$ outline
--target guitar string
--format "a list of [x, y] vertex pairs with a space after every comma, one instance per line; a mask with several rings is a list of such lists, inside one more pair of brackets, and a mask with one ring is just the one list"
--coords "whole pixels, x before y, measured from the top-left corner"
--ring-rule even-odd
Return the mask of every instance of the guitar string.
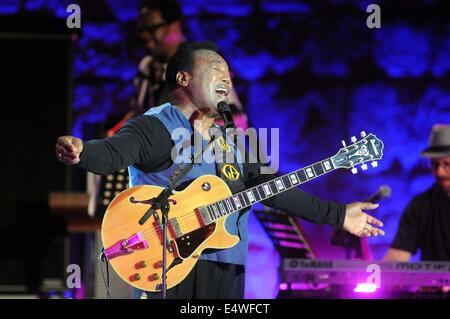
[[[188, 227], [195, 224], [199, 226], [200, 223], [197, 217], [194, 212], [191, 212], [184, 215], [180, 216], [180, 218], [177, 218], [177, 221], [182, 222], [184, 227], [182, 228]], [[155, 227], [148, 228], [141, 231], [142, 234], [149, 234], [158, 236], [162, 234], [162, 230], [159, 224]], [[121, 229], [126, 227], [132, 223], [130, 222], [126, 224], [124, 224], [109, 231], [105, 232], [105, 234], [109, 234], [109, 233], [117, 231], [117, 229]], [[213, 221], [218, 221], [219, 219], [223, 217], [223, 218], [228, 216], [232, 214], [232, 213], [227, 214], [229, 215], [225, 215], [218, 218]]]
[[[176, 220], [179, 222], [185, 222], [189, 219], [196, 219], [198, 222], [197, 214], [196, 216], [195, 211], [191, 211], [177, 217], [176, 216]], [[130, 225], [136, 221], [132, 221], [132, 222], [125, 223], [115, 227], [110, 231], [106, 233], [117, 231], [115, 230], [120, 229], [126, 228]], [[246, 208], [249, 206], [247, 205], [243, 206], [241, 206], [241, 208], [237, 210], [224, 215], [219, 217], [219, 218], [227, 216], [233, 213]], [[216, 203], [227, 199], [230, 199], [237, 194], [235, 194], [231, 196], [223, 199], [211, 204], [205, 205], [197, 208], [205, 207]], [[258, 202], [260, 201], [255, 201], [252, 205]], [[268, 197], [264, 198], [267, 199]]]
[[[177, 218], [177, 222], [181, 222], [185, 225], [190, 225], [194, 224], [199, 224], [198, 218], [194, 211], [191, 211]], [[141, 232], [145, 238], [153, 239], [153, 237], [161, 238], [162, 230], [159, 224], [154, 227], [145, 229]], [[106, 232], [106, 234], [117, 231], [117, 229], [125, 228], [132, 223], [130, 222], [114, 228], [113, 230]], [[213, 222], [220, 220], [222, 218], [226, 217], [239, 210], [232, 212], [216, 218]], [[290, 186], [292, 187], [285, 188], [283, 191], [293, 188], [295, 186]], [[240, 210], [248, 207], [248, 205], [244, 205]], [[238, 194], [235, 194], [225, 199], [229, 199]], [[265, 200], [266, 198], [276, 195], [272, 193], [270, 196], [266, 196]], [[334, 168], [330, 171], [333, 171], [337, 168]], [[151, 237], [146, 236], [148, 233]], [[299, 183], [297, 186], [303, 183]], [[259, 202], [258, 200], [254, 203]], [[222, 210], [219, 208], [220, 212]], [[209, 205], [205, 205], [204, 207]], [[213, 204], [208, 204], [211, 205]]]
[[[143, 231], [141, 233], [145, 240], [149, 241], [158, 240], [162, 246], [162, 231], [161, 226], [160, 228], [158, 224], [158, 227], [151, 228]], [[172, 239], [169, 237], [166, 238], [170, 241]], [[195, 224], [192, 222], [188, 223], [191, 224]], [[215, 220], [217, 221], [221, 218], [219, 218]], [[198, 224], [198, 221], [195, 223]], [[221, 217], [225, 217], [227, 216], [223, 216]], [[175, 239], [177, 238], [172, 238]]]
[[[199, 225], [200, 223], [194, 211], [190, 212], [180, 216], [177, 221], [184, 224], [183, 228], [188, 227], [194, 224]], [[153, 227], [142, 230], [141, 232], [144, 236], [147, 239], [147, 238], [151, 240], [156, 239], [161, 239], [162, 234], [162, 230], [159, 224], [155, 227]], [[112, 230], [106, 232], [106, 234], [117, 231], [119, 229], [126, 227], [132, 223], [130, 222], [117, 227]], [[247, 207], [247, 205], [240, 208], [242, 209], [232, 212], [219, 217], [214, 220], [214, 222], [226, 217], [238, 211]], [[147, 234], [150, 236], [145, 236]]]
[[[191, 211], [178, 217], [176, 217], [176, 220], [179, 224], [182, 223], [188, 226], [197, 223], [195, 224], [200, 224], [200, 223], [196, 214], [194, 211]], [[126, 228], [133, 223], [135, 222], [133, 221], [134, 222], [129, 222], [115, 227], [109, 231], [104, 233], [106, 233], [107, 234], [121, 229]], [[246, 206], [241, 206], [241, 208], [235, 211], [233, 211], [217, 218], [213, 221], [216, 221], [221, 218], [232, 214], [238, 211], [246, 208], [250, 206], [248, 205], [244, 205]], [[153, 230], [156, 227], [152, 227], [152, 228], [145, 229], [140, 232], [144, 233], [147, 233]], [[222, 200], [217, 201], [216, 203], [220, 201], [222, 201], [226, 199], [230, 199], [231, 201], [231, 197], [235, 196], [236, 194]], [[202, 206], [200, 207], [205, 207], [213, 204], [209, 204], [209, 205]], [[258, 202], [260, 201], [255, 201], [252, 205]], [[275, 194], [270, 195], [274, 197]], [[287, 188], [286, 190], [290, 189], [291, 188]], [[264, 198], [267, 199], [268, 197]], [[160, 229], [159, 225], [158, 226]]]
[[[182, 223], [185, 225], [189, 226], [193, 224], [198, 224], [200, 223], [197, 216], [193, 210], [187, 213], [176, 218], [177, 222]], [[127, 228], [131, 224], [135, 222], [127, 222], [129, 223], [122, 224], [105, 233], [107, 234], [112, 232], [116, 232], [119, 229]], [[234, 211], [219, 217], [214, 220], [215, 221], [223, 217], [225, 217], [240, 210], [244, 209], [248, 207], [248, 205], [241, 206], [239, 210]], [[153, 227], [142, 230], [141, 233], [146, 234], [153, 231], [156, 227]], [[237, 194], [231, 196], [222, 200], [216, 202], [222, 201], [226, 199], [230, 199]], [[273, 194], [265, 198], [266, 199], [277, 194]], [[289, 187], [284, 189], [287, 190], [291, 189], [293, 187]], [[258, 202], [260, 201], [255, 201], [252, 205]], [[158, 229], [162, 228], [157, 225]], [[200, 207], [206, 207], [207, 205]], [[162, 233], [162, 230], [159, 231]], [[215, 204], [213, 203], [209, 205]], [[263, 200], [265, 199], [260, 199]]]
[[[194, 211], [192, 211], [178, 217], [177, 220], [180, 223], [182, 223], [188, 226], [194, 224], [194, 223], [199, 224], [199, 220]], [[153, 236], [160, 236], [160, 233], [162, 233], [161, 227], [157, 226], [159, 233], [154, 233], [155, 227], [148, 228], [141, 231], [141, 233], [146, 234], [152, 233]], [[123, 224], [114, 228], [113, 230], [106, 232], [106, 234], [117, 231], [117, 229], [122, 229], [127, 227], [133, 222], [128, 222], [130, 223]], [[215, 221], [223, 217], [225, 217], [233, 213], [248, 207], [250, 205], [245, 205], [238, 210], [224, 215], [219, 217], [215, 219]], [[283, 192], [300, 185], [304, 183], [301, 182], [297, 185], [292, 185], [289, 187], [284, 187], [284, 189], [279, 192]], [[269, 196], [266, 195], [266, 198], [254, 202], [252, 205], [277, 194], [272, 194]], [[230, 199], [240, 193], [245, 192], [243, 191], [238, 193], [224, 199], [220, 201], [222, 201], [226, 199]], [[264, 183], [261, 184], [249, 189], [256, 189], [257, 193], [257, 187], [263, 185]], [[328, 173], [335, 170], [335, 166], [333, 169], [327, 172]], [[281, 179], [284, 176], [289, 175], [287, 174], [277, 178]], [[310, 179], [316, 179], [317, 175]], [[206, 207], [207, 205], [200, 207]], [[216, 202], [215, 203], [219, 202], [220, 200]], [[215, 204], [213, 203], [209, 205]], [[322, 174], [318, 175], [321, 176]]]
[[[187, 221], [187, 218], [193, 218], [198, 219], [196, 215], [195, 216], [195, 212], [191, 211], [177, 218], [177, 221], [183, 222]], [[224, 199], [222, 201], [226, 199], [230, 199], [240, 193], [247, 191], [254, 188], [259, 195], [257, 188], [258, 186], [262, 186], [263, 184], [267, 184], [270, 182], [265, 182], [267, 183], [262, 183], [256, 186], [243, 191], [228, 197]], [[297, 185], [291, 185], [290, 187], [286, 187], [283, 182], [284, 189], [279, 191], [281, 192], [279, 193], [283, 192], [300, 185], [304, 183], [305, 182], [301, 182]], [[123, 224], [120, 226], [115, 227], [111, 232], [115, 231], [118, 229], [120, 229], [128, 227], [132, 222], [128, 222], [130, 223]], [[252, 205], [275, 195], [277, 195], [272, 193], [270, 196], [264, 195], [267, 197], [266, 198], [253, 202]], [[282, 177], [287, 176], [290, 174], [285, 174], [285, 175], [278, 177], [273, 180], [278, 179], [282, 180]], [[316, 174], [313, 178], [309, 179], [308, 180], [314, 179], [319, 176], [324, 175], [322, 174], [318, 175]], [[337, 168], [335, 166], [334, 168], [326, 172], [327, 173], [333, 171]], [[309, 166], [311, 166], [324, 161], [320, 161], [316, 163], [311, 165]], [[245, 205], [240, 210], [244, 208], [248, 207], [248, 205]], [[298, 170], [304, 170], [306, 168], [302, 168]], [[149, 230], [143, 230], [143, 232], [147, 231]], [[209, 205], [204, 205], [206, 206], [201, 206], [204, 207]], [[213, 202], [212, 204], [208, 204], [210, 205], [214, 204]], [[215, 202], [216, 203], [220, 201], [222, 200]], [[228, 214], [224, 215], [227, 216]], [[223, 217], [225, 216], [220, 216]], [[245, 204], [245, 200], [244, 203]]]

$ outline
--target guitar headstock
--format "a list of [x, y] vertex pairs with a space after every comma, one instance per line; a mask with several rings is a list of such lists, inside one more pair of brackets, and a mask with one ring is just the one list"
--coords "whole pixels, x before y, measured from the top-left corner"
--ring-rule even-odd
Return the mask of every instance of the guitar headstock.
[[351, 139], [352, 144], [348, 146], [346, 145], [345, 141], [342, 141], [343, 146], [336, 155], [331, 157], [332, 162], [336, 168], [344, 168], [351, 169], [353, 174], [357, 173], [357, 168], [354, 166], [361, 164], [361, 169], [365, 170], [369, 167], [364, 163], [371, 161], [372, 168], [378, 166], [377, 160], [382, 159], [384, 143], [373, 134], [367, 134], [362, 130], [361, 135], [362, 138], [358, 141], [354, 135]]

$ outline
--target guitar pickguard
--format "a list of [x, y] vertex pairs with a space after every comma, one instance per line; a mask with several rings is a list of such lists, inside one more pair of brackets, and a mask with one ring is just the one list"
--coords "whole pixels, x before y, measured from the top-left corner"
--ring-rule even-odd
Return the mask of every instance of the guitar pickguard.
[[185, 235], [174, 240], [176, 248], [175, 249], [179, 257], [185, 259], [189, 257], [206, 239], [212, 235], [215, 229], [216, 225], [217, 224], [213, 223], [198, 229], [186, 234]]

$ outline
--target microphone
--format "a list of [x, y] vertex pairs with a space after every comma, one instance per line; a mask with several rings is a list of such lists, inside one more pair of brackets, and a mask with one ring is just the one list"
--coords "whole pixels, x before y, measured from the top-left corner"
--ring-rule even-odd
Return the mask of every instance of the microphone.
[[219, 103], [218, 101], [217, 107], [218, 111], [222, 118], [223, 119], [225, 128], [236, 128], [232, 115], [231, 110], [229, 106], [226, 102], [222, 101], [220, 101]]
[[375, 203], [379, 202], [382, 198], [389, 197], [391, 194], [391, 190], [390, 186], [386, 185], [382, 185], [376, 193], [368, 199], [368, 202]]

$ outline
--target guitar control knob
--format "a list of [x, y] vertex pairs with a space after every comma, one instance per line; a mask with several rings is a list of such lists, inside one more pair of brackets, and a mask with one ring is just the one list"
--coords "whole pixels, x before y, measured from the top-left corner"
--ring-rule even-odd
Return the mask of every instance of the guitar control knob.
[[202, 184], [202, 188], [204, 191], [208, 191], [212, 188], [211, 187], [210, 183], [206, 182]]
[[162, 268], [163, 264], [162, 266], [162, 261], [158, 261], [154, 263], [153, 266], [155, 269]]
[[140, 280], [141, 278], [140, 274], [137, 273], [132, 275], [129, 277], [129, 280], [133, 282], [136, 281]]
[[147, 265], [148, 264], [144, 261], [139, 261], [139, 262], [135, 264], [135, 268], [137, 269], [141, 269], [146, 267]]
[[156, 273], [153, 274], [148, 277], [149, 282], [150, 281], [154, 281], [159, 279], [161, 277]]

